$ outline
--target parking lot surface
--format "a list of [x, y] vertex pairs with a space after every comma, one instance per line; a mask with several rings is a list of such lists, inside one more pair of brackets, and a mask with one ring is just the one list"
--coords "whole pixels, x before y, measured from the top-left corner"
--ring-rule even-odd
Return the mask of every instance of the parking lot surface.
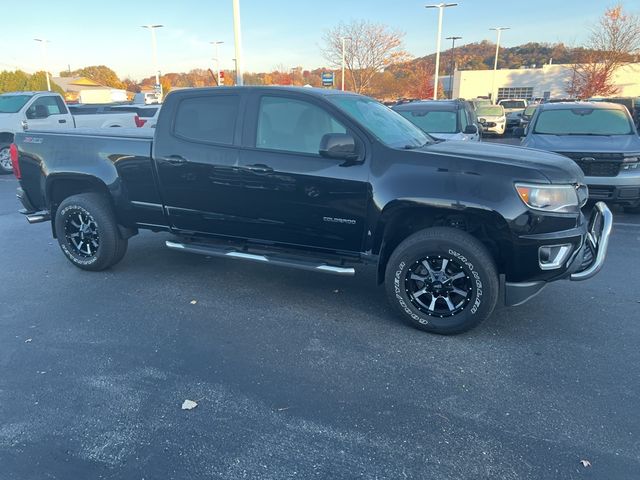
[[[588, 283], [557, 282], [524, 306], [498, 309], [491, 319], [469, 333], [454, 337], [433, 336], [410, 328], [394, 315], [370, 269], [360, 270], [355, 278], [341, 278], [171, 252], [164, 247], [167, 234], [144, 233], [131, 239], [126, 259], [109, 271], [94, 274], [76, 269], [63, 257], [47, 223], [30, 226], [17, 212], [16, 180], [0, 176], [0, 425], [0, 477], [4, 480], [59, 479], [356, 479], [583, 479], [633, 479], [640, 473], [640, 275], [640, 217], [616, 212], [609, 256], [603, 271]], [[180, 410], [185, 398], [199, 403], [192, 411]]]

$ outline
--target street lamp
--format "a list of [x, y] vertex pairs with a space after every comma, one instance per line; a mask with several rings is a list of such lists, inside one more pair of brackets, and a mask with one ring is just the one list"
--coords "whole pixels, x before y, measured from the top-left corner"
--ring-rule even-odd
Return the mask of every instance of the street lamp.
[[491, 95], [491, 99], [495, 102], [496, 98], [494, 95], [496, 76], [497, 67], [498, 63], [498, 58], [501, 35], [502, 31], [511, 29], [509, 27], [497, 27], [489, 29], [497, 32], [497, 37], [496, 50], [494, 64], [494, 69], [492, 79]]
[[440, 50], [441, 44], [442, 25], [443, 9], [450, 7], [457, 6], [457, 3], [438, 3], [440, 4], [425, 5], [425, 8], [438, 8], [439, 12], [438, 17], [438, 32], [437, 37], [436, 56], [436, 60], [434, 80], [434, 92], [433, 99], [436, 100], [438, 87], [439, 75]]
[[157, 47], [155, 29], [164, 27], [158, 24], [156, 25], [149, 24], [151, 25], [144, 25], [140, 27], [145, 28], [151, 30], [152, 47], [152, 51], [154, 67], [155, 71], [155, 83], [157, 89], [160, 84], [159, 73], [157, 53]]
[[216, 71], [216, 75], [217, 85], [220, 86], [220, 66], [219, 49], [219, 45], [223, 44], [225, 42], [221, 41], [213, 41], [209, 44], [213, 44], [215, 48]]
[[452, 36], [450, 37], [446, 37], [447, 40], [452, 40], [451, 59], [451, 70], [449, 86], [450, 88], [450, 99], [453, 99], [453, 82], [455, 70], [455, 41], [463, 38], [460, 36]]
[[44, 67], [46, 77], [47, 85], [47, 90], [51, 92], [51, 87], [48, 69], [47, 56], [47, 51], [46, 44], [51, 42], [45, 39], [39, 39], [37, 38], [33, 40], [41, 44], [42, 56], [42, 60]]
[[346, 40], [351, 40], [351, 37], [347, 37], [343, 36], [342, 38], [341, 36], [342, 46], [342, 77], [341, 88], [343, 92], [345, 89], [345, 58], [346, 44]]
[[239, 0], [233, 0], [234, 35], [236, 59], [236, 85], [241, 86], [243, 85], [243, 74], [242, 51], [241, 28], [240, 9]]

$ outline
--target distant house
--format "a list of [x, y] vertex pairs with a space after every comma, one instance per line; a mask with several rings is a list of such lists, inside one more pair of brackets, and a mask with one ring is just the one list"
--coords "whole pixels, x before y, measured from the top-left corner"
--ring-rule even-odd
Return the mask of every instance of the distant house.
[[85, 104], [92, 103], [106, 103], [127, 101], [127, 92], [123, 89], [118, 89], [102, 85], [86, 77], [55, 77], [51, 80], [65, 92], [65, 100], [69, 103], [81, 103]]

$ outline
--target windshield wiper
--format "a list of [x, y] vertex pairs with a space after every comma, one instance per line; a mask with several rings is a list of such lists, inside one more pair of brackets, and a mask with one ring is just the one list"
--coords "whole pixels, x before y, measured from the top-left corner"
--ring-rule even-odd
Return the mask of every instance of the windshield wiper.
[[588, 133], [568, 133], [564, 135], [573, 136], [607, 136], [609, 137], [613, 135], [614, 134], [606, 134]]

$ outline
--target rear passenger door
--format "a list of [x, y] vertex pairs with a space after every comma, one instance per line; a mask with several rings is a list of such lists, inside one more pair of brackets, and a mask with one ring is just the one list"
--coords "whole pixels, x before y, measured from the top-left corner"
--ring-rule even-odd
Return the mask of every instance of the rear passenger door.
[[155, 137], [153, 151], [161, 191], [171, 226], [179, 230], [225, 235], [238, 236], [242, 234], [242, 222], [237, 217], [237, 205], [244, 200], [237, 167], [239, 134], [235, 131], [241, 120], [242, 96], [238, 93], [195, 93], [192, 95], [181, 97], [173, 111], [166, 111], [167, 118], [173, 118], [173, 123]]
[[342, 160], [325, 158], [319, 155], [320, 140], [327, 133], [348, 133], [355, 137], [364, 160], [365, 156], [365, 144], [346, 118], [322, 102], [311, 97], [279, 92], [254, 94], [251, 99], [250, 116], [245, 133], [239, 164], [245, 192], [242, 213], [252, 237], [268, 241], [345, 251], [360, 251], [363, 242], [366, 210], [369, 196], [368, 167], [364, 162], [350, 164]]

